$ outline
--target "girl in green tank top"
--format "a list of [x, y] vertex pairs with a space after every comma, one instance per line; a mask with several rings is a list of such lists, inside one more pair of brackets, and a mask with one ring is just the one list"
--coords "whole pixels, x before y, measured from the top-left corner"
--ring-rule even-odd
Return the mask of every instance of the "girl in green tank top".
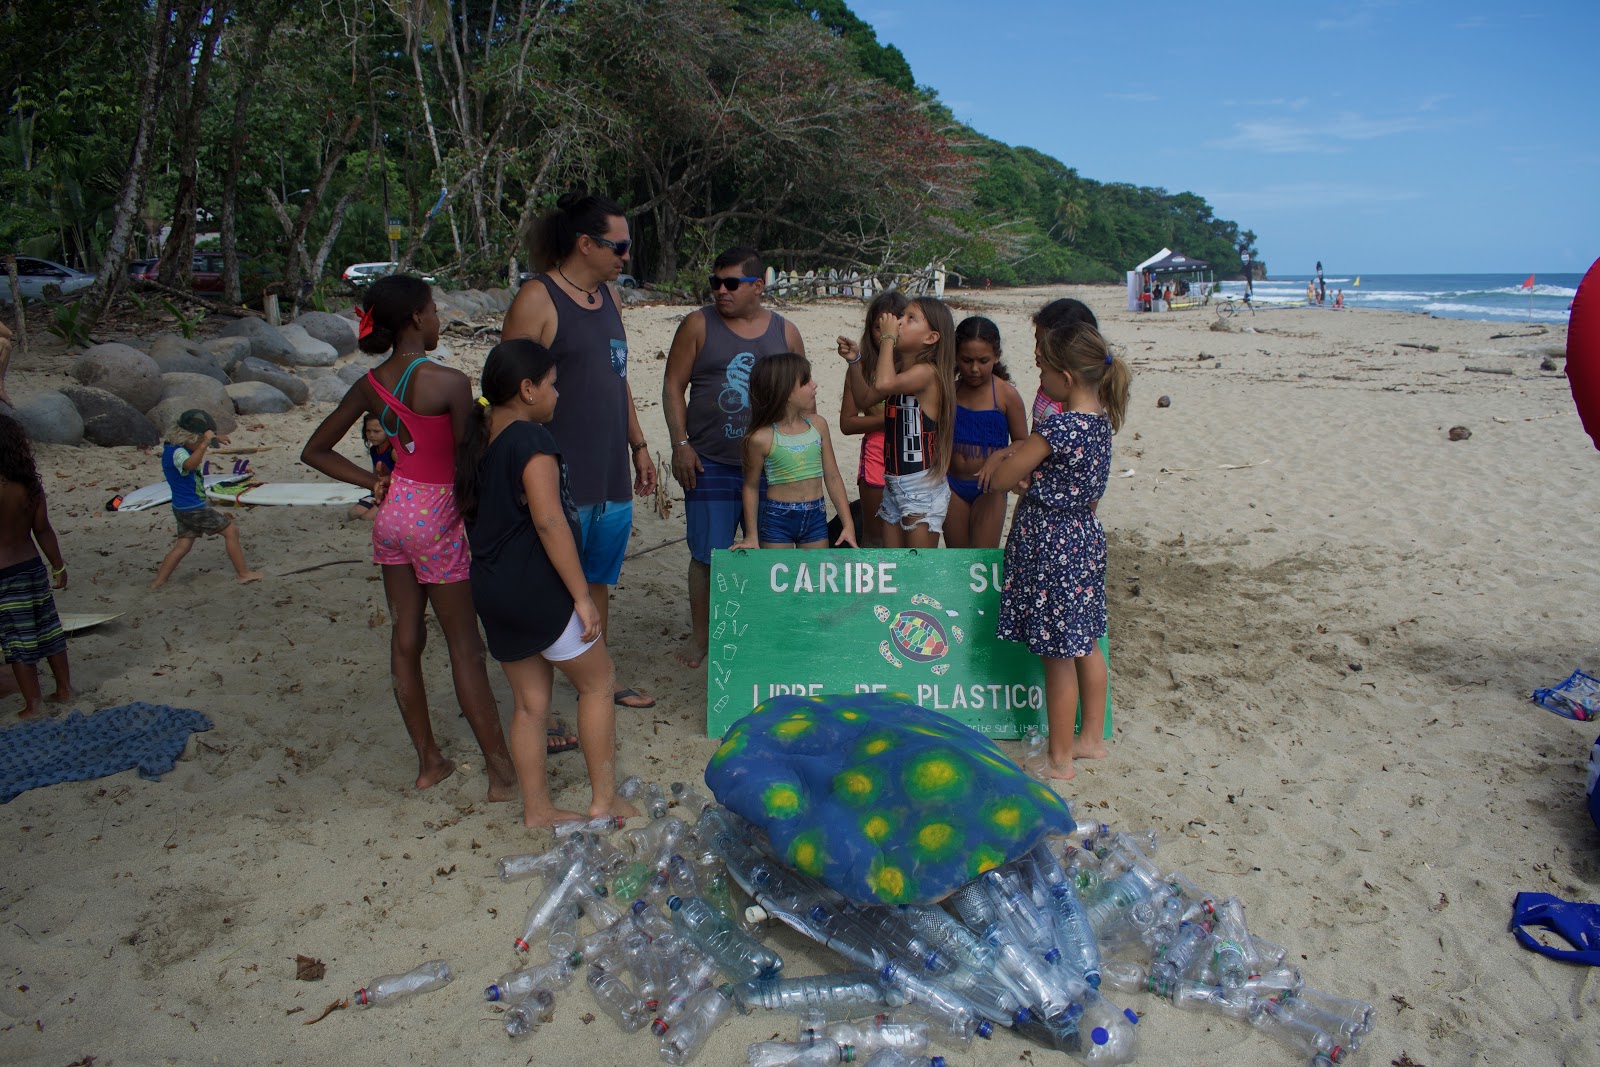
[[752, 411], [751, 428], [743, 446], [743, 537], [733, 548], [828, 548], [826, 507], [822, 496], [825, 488], [844, 526], [836, 544], [857, 547], [849, 502], [834, 456], [827, 422], [816, 413], [816, 386], [807, 360], [798, 354], [786, 353], [757, 360], [750, 381]]

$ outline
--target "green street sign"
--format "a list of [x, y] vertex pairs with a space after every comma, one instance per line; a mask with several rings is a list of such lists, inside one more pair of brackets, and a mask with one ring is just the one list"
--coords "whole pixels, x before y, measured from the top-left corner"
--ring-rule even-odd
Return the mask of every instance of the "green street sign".
[[[945, 713], [989, 737], [1016, 738], [1031, 724], [1047, 730], [1042, 664], [1024, 645], [995, 638], [1004, 553], [995, 549], [722, 551], [713, 552], [707, 668], [707, 735], [717, 737], [764, 700], [781, 694], [902, 693], [917, 704]], [[1105, 737], [1112, 737], [1111, 702], [1108, 690]], [[1099, 641], [1110, 662], [1106, 637]]]

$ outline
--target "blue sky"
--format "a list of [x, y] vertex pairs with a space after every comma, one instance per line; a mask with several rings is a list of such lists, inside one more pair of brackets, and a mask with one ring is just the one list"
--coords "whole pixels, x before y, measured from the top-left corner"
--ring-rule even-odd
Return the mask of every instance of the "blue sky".
[[1192, 191], [1206, 198], [1216, 213], [1258, 233], [1258, 247], [1274, 275], [1309, 274], [1319, 258], [1330, 271], [1354, 273], [1583, 272], [1600, 251], [1600, 1], [1490, 4], [1364, 0], [1334, 4], [1137, 3], [1117, 5], [1056, 0], [918, 0], [861, 0], [853, 9], [907, 56], [918, 82], [934, 88], [959, 118], [990, 137], [1048, 152], [1089, 178]]

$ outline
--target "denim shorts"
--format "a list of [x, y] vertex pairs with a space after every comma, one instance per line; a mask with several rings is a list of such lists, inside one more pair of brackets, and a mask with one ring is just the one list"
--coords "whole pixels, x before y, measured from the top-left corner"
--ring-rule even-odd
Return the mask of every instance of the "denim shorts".
[[822, 498], [810, 501], [786, 502], [768, 499], [762, 502], [758, 515], [758, 541], [764, 544], [807, 544], [828, 540], [826, 507]]
[[908, 530], [920, 523], [925, 524], [931, 533], [941, 533], [949, 505], [951, 490], [946, 478], [927, 471], [909, 475], [886, 475], [883, 501], [878, 512], [878, 518]]

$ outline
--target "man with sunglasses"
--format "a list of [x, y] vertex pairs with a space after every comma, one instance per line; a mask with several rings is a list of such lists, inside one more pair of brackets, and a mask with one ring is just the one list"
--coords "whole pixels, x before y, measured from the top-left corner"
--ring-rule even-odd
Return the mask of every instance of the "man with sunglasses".
[[760, 303], [765, 288], [764, 265], [756, 249], [737, 246], [722, 253], [713, 263], [710, 305], [686, 316], [677, 330], [668, 355], [663, 388], [663, 407], [672, 448], [673, 474], [684, 490], [690, 561], [688, 575], [692, 638], [674, 657], [686, 667], [700, 668], [707, 652], [711, 551], [732, 546], [742, 524], [742, 446], [750, 426], [750, 373], [758, 358], [786, 352], [805, 354], [798, 328]]
[[[548, 428], [559, 446], [579, 521], [581, 562], [608, 644], [614, 643], [608, 625], [610, 588], [618, 582], [633, 526], [632, 495], [649, 496], [655, 492], [657, 475], [636, 410], [627, 375], [628, 348], [614, 283], [627, 261], [631, 245], [626, 217], [616, 202], [598, 194], [576, 191], [563, 195], [535, 229], [530, 240], [530, 262], [542, 272], [518, 291], [501, 330], [504, 339], [529, 338], [549, 348], [555, 357], [561, 396]], [[653, 708], [655, 700], [619, 682], [614, 703], [625, 708]], [[630, 492], [629, 459], [634, 470]]]

